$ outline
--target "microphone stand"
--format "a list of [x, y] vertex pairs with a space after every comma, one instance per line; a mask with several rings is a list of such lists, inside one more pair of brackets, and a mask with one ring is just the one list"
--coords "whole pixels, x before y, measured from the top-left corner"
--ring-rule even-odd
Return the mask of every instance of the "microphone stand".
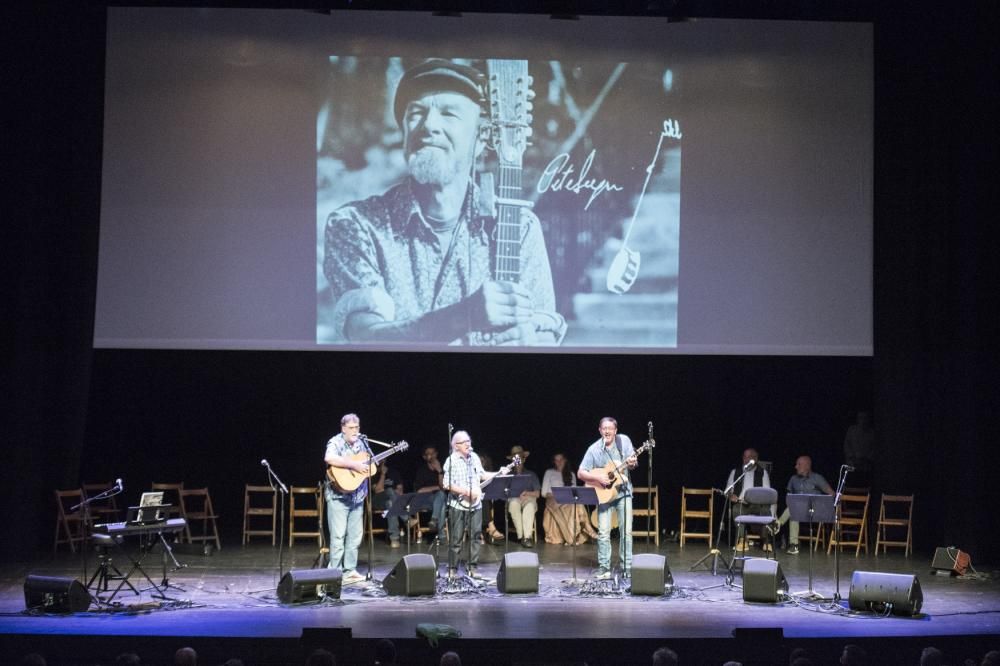
[[[468, 551], [468, 558], [465, 562], [465, 576], [469, 582], [473, 587], [477, 587], [476, 582], [472, 575], [471, 567], [478, 566], [471, 564], [473, 543], [472, 545], [472, 532], [471, 528], [473, 515], [475, 511], [474, 505], [475, 503], [471, 495], [479, 485], [479, 476], [473, 477], [474, 468], [471, 456], [472, 454], [471, 450], [468, 458], [466, 458], [467, 474], [470, 484], [470, 497], [469, 499], [470, 509], [465, 517], [464, 526], [464, 537], [467, 543]], [[480, 493], [480, 502], [481, 506], [480, 511], [482, 511], [482, 493]]]
[[[280, 490], [280, 508], [279, 529], [278, 574], [278, 580], [280, 581], [284, 574], [283, 565], [283, 550], [284, 536], [285, 514], [285, 498], [288, 493], [288, 489], [271, 467], [266, 459], [262, 461], [267, 471], [269, 484], [274, 491]], [[322, 531], [322, 525], [319, 530]]]
[[[446, 526], [448, 526], [448, 541], [446, 545], [446, 550], [450, 545], [451, 540], [450, 517], [450, 491], [445, 490], [444, 486], [440, 486], [440, 490], [445, 493], [444, 512], [442, 518], [443, 524], [438, 526], [438, 530], [433, 542], [436, 554], [440, 555], [439, 549], [442, 542], [441, 536]], [[447, 424], [448, 434], [448, 448], [449, 454], [446, 458], [446, 463], [451, 455], [451, 439], [453, 435], [454, 429], [452, 422]], [[443, 482], [443, 476], [444, 464], [442, 464], [442, 473], [441, 482]]]
[[368, 467], [366, 471], [366, 483], [368, 483], [368, 489], [365, 497], [368, 535], [368, 569], [366, 573], [366, 581], [370, 582], [374, 580], [373, 571], [374, 553], [373, 521], [372, 486], [370, 482], [371, 472], [371, 468], [374, 463], [374, 455], [369, 445], [367, 436], [363, 434], [359, 434], [359, 439], [363, 444], [368, 455]]
[[835, 556], [835, 590], [833, 602], [838, 605], [842, 598], [840, 592], [840, 559], [839, 554], [841, 549], [840, 518], [839, 504], [850, 468], [846, 465], [842, 465], [840, 469], [838, 484], [835, 495], [834, 504], [834, 532], [837, 543], [834, 554]]
[[689, 569], [692, 571], [712, 557], [712, 564], [711, 570], [713, 576], [717, 575], [719, 558], [726, 564], [727, 574], [725, 585], [731, 585], [733, 580], [733, 566], [735, 562], [735, 542], [734, 544], [733, 561], [728, 561], [720, 550], [722, 529], [727, 515], [731, 515], [732, 502], [731, 497], [733, 490], [754, 466], [748, 465], [742, 467], [742, 473], [723, 491], [713, 488], [713, 492], [720, 492], [724, 497], [726, 502], [723, 514], [720, 519], [714, 547]]
[[[658, 507], [651, 506], [650, 503], [653, 498], [652, 485], [653, 451], [654, 447], [650, 447], [648, 451], [647, 480], [647, 502], [646, 525], [646, 539], [647, 549], [650, 544], [652, 512], [654, 508], [658, 510]], [[653, 434], [653, 421], [648, 421], [648, 442], [655, 442]]]

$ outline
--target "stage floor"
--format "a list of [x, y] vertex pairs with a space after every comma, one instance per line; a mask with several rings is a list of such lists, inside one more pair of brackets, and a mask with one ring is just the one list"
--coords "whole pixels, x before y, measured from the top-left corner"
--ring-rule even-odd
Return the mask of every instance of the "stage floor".
[[[979, 576], [955, 578], [930, 575], [930, 556], [841, 556], [840, 605], [830, 603], [836, 589], [834, 556], [819, 552], [814, 555], [812, 589], [829, 601], [744, 602], [740, 589], [726, 586], [723, 563], [717, 576], [705, 568], [690, 569], [708, 550], [703, 543], [651, 545], [638, 538], [635, 553], [654, 552], [666, 555], [675, 586], [662, 596], [632, 596], [623, 584], [571, 586], [562, 581], [572, 578], [573, 548], [539, 543], [533, 549], [540, 561], [538, 594], [503, 595], [494, 582], [505, 551], [502, 545], [483, 545], [479, 570], [490, 580], [479, 589], [448, 587], [443, 577], [446, 552], [427, 545], [414, 546], [410, 552], [435, 554], [438, 564], [438, 591], [434, 596], [414, 597], [386, 596], [380, 585], [369, 583], [343, 588], [340, 599], [286, 606], [277, 601], [278, 548], [257, 544], [246, 547], [228, 544], [209, 557], [193, 547], [178, 546], [175, 551], [184, 568], [168, 573], [169, 582], [183, 589], [168, 589], [172, 602], [155, 599], [149, 592], [119, 594], [114, 605], [66, 615], [25, 614], [23, 583], [28, 574], [74, 577], [84, 581], [81, 557], [64, 553], [4, 567], [0, 579], [0, 635], [36, 635], [300, 638], [304, 629], [349, 627], [352, 638], [413, 639], [418, 623], [450, 624], [466, 639], [535, 639], [540, 640], [654, 638], [666, 643], [676, 639], [732, 638], [735, 629], [761, 630], [780, 628], [786, 639], [902, 637], [993, 636], [1000, 634], [1000, 579], [978, 562]], [[914, 617], [883, 617], [846, 610], [854, 570], [917, 575], [925, 597], [921, 613]], [[799, 555], [777, 554], [792, 593], [809, 589], [809, 555], [805, 550]], [[311, 568], [318, 552], [314, 543], [300, 543], [283, 553], [283, 570]], [[375, 543], [373, 577], [383, 579], [407, 551]], [[589, 544], [576, 548], [576, 578], [589, 580], [596, 564], [596, 546]], [[159, 555], [154, 552], [142, 566], [158, 584], [163, 577]], [[365, 572], [366, 547], [362, 547], [360, 571]], [[92, 575], [96, 562], [91, 556], [87, 573]], [[527, 550], [513, 543], [510, 552]], [[137, 586], [146, 579], [132, 577]]]

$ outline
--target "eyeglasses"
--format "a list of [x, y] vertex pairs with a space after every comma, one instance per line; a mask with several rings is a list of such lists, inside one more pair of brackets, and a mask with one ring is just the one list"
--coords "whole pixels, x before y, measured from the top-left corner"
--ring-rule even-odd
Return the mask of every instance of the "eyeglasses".
[[456, 442], [456, 445], [467, 444], [471, 444], [471, 440], [463, 440]]

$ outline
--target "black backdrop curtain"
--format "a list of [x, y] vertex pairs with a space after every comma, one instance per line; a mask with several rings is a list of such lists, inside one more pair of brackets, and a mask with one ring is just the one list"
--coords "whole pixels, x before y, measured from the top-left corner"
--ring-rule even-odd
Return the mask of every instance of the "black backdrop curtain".
[[605, 413], [618, 415], [625, 431], [641, 442], [649, 418], [657, 424], [656, 468], [670, 528], [679, 485], [719, 485], [744, 446], [754, 445], [776, 464], [776, 479], [782, 486], [796, 454], [812, 452], [822, 472], [835, 478], [844, 431], [856, 408], [874, 407], [880, 462], [875, 489], [917, 493], [917, 549], [953, 544], [971, 552], [975, 560], [991, 559], [1000, 541], [986, 477], [996, 436], [997, 385], [990, 347], [996, 286], [989, 235], [996, 149], [996, 17], [991, 2], [945, 11], [872, 2], [869, 17], [875, 22], [875, 358], [508, 356], [91, 350], [100, 190], [104, 16], [103, 4], [11, 9], [9, 44], [20, 54], [7, 73], [10, 117], [7, 190], [12, 218], [4, 230], [6, 310], [4, 331], [3, 502], [8, 537], [0, 543], [4, 559], [51, 547], [54, 512], [52, 489], [124, 476], [133, 494], [153, 480], [208, 484], [229, 524], [237, 525], [242, 482], [261, 482], [260, 457], [267, 456], [293, 483], [314, 482], [323, 445], [343, 411], [361, 410], [370, 434], [445, 446], [447, 421], [471, 430], [478, 446], [496, 456], [518, 443], [537, 452], [528, 465], [541, 473], [551, 452], [562, 449], [577, 459]]

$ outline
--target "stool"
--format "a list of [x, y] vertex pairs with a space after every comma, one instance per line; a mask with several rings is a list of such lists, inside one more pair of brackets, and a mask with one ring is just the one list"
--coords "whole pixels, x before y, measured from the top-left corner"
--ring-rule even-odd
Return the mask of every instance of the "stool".
[[91, 542], [98, 554], [98, 567], [86, 585], [89, 590], [96, 583], [95, 591], [100, 592], [109, 592], [111, 581], [122, 580], [131, 589], [134, 594], [139, 595], [139, 591], [135, 588], [127, 578], [112, 562], [111, 551], [123, 542], [120, 536], [113, 537], [106, 534], [97, 533], [91, 535]]

